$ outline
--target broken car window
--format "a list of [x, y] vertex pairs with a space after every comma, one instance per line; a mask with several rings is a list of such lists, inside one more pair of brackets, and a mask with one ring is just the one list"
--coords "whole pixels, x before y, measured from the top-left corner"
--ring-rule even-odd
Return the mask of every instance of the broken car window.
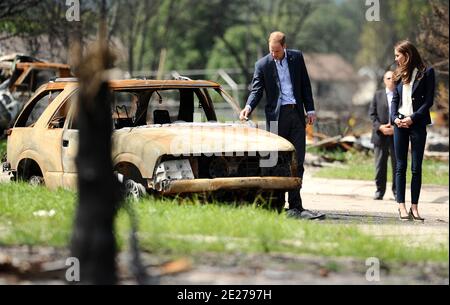
[[158, 90], [153, 93], [150, 100], [147, 113], [147, 124], [166, 124], [178, 122], [206, 122], [214, 119], [210, 112], [210, 108], [205, 96], [199, 88], [181, 88], [179, 89], [174, 89]]
[[157, 89], [153, 88], [121, 91], [123, 90], [117, 90], [113, 92], [113, 99], [111, 111], [115, 129], [156, 124], [160, 125], [184, 122], [200, 122], [217, 121], [212, 103], [217, 102], [221, 104], [227, 104], [224, 98], [219, 91], [214, 88], [191, 88], [161, 88]]
[[126, 127], [134, 127], [134, 120], [138, 103], [138, 98], [137, 94], [133, 92], [119, 91], [113, 91], [113, 101], [111, 104], [112, 108], [111, 110], [115, 129], [120, 129]]
[[63, 90], [54, 90], [52, 91], [45, 91], [35, 98], [28, 104], [24, 107], [26, 107], [20, 115], [16, 122], [15, 127], [32, 127], [36, 122], [48, 106]]
[[75, 105], [77, 97], [77, 91], [76, 91], [72, 93], [70, 97], [66, 99], [54, 114], [50, 120], [48, 126], [50, 128], [63, 128], [67, 117], [68, 116], [71, 105]]

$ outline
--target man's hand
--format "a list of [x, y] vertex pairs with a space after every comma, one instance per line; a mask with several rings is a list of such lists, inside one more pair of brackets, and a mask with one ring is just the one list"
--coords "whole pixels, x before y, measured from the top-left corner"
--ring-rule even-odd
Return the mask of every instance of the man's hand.
[[246, 121], [250, 118], [248, 118], [250, 114], [250, 109], [246, 106], [240, 113], [240, 117], [239, 115], [240, 120], [246, 120]]
[[307, 118], [308, 122], [306, 122], [310, 125], [313, 125], [316, 120], [317, 117], [314, 111], [313, 113], [309, 113], [307, 114]]
[[382, 135], [389, 136], [393, 135], [394, 132], [392, 126], [389, 124], [382, 124], [381, 126], [380, 124], [379, 130], [384, 134]]

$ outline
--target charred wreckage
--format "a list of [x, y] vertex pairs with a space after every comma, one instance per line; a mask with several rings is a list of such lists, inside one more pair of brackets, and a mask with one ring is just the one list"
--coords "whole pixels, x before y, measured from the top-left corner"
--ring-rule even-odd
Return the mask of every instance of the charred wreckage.
[[[246, 122], [228, 123], [218, 123], [214, 103], [226, 103], [239, 110], [235, 101], [216, 82], [195, 80], [110, 80], [112, 127], [112, 158], [114, 169], [122, 181], [132, 181], [142, 189], [134, 190], [163, 195], [178, 195], [201, 194], [207, 196], [215, 195], [219, 198], [252, 200], [259, 194], [269, 199], [271, 206], [279, 210], [284, 208], [284, 193], [301, 186], [301, 179], [295, 176], [297, 163], [293, 144], [273, 133], [249, 126]], [[76, 185], [77, 169], [74, 162], [77, 151], [78, 139], [76, 102], [79, 85], [75, 78], [60, 78], [42, 85], [29, 100], [18, 115], [12, 127], [7, 132], [7, 157], [3, 169], [12, 173], [14, 179], [26, 180], [38, 184], [43, 184], [52, 189], [59, 187], [74, 189]]]

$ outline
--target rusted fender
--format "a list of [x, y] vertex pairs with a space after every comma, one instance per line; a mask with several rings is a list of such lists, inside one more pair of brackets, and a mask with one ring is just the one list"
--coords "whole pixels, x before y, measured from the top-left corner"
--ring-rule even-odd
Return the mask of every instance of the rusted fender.
[[300, 187], [302, 180], [298, 177], [238, 177], [236, 178], [225, 178], [203, 179], [181, 180], [167, 180], [155, 186], [156, 191], [165, 194], [195, 193], [202, 192], [210, 192], [220, 190], [240, 190], [249, 189], [272, 190], [288, 190]]

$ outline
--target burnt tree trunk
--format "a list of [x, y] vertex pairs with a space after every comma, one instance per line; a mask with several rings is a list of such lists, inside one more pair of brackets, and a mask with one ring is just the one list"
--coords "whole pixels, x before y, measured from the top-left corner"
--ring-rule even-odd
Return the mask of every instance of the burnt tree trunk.
[[119, 184], [113, 175], [111, 156], [111, 131], [112, 122], [110, 106], [110, 94], [105, 77], [105, 70], [110, 68], [113, 59], [109, 52], [105, 43], [99, 43], [98, 47], [84, 58], [79, 66], [78, 73], [80, 80], [80, 86], [78, 106], [79, 148], [76, 163], [78, 170], [78, 204], [71, 246], [72, 256], [77, 257], [80, 263], [80, 279], [83, 284], [113, 284], [117, 281], [115, 264], [116, 246], [113, 227], [113, 223], [120, 199]]

